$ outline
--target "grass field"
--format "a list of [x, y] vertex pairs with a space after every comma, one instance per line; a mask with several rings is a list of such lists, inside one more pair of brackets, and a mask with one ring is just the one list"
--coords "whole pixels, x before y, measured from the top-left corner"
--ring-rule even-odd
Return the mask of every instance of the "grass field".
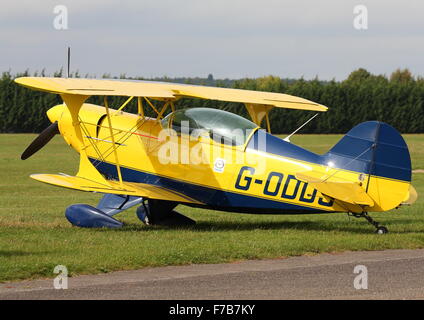
[[[390, 233], [384, 236], [373, 234], [374, 228], [362, 219], [348, 218], [346, 214], [298, 216], [246, 215], [178, 207], [178, 211], [198, 221], [196, 226], [179, 229], [162, 227], [146, 227], [135, 217], [135, 208], [118, 215], [118, 219], [126, 223], [125, 227], [118, 230], [80, 229], [71, 226], [64, 216], [65, 207], [75, 203], [84, 203], [96, 205], [100, 195], [57, 188], [36, 182], [27, 176], [32, 173], [53, 173], [62, 172], [74, 174], [78, 163], [76, 154], [59, 137], [55, 137], [44, 149], [26, 161], [20, 161], [20, 154], [36, 135], [17, 135], [0, 135], [0, 281], [45, 277], [54, 277], [53, 268], [60, 264], [67, 266], [71, 275], [86, 273], [96, 273], [153, 266], [226, 262], [247, 259], [273, 258], [324, 252], [336, 252], [350, 250], [375, 250], [397, 248], [424, 248], [424, 202], [421, 197], [414, 206], [371, 215], [390, 229]], [[339, 135], [299, 135], [292, 138], [293, 142], [316, 152], [325, 152], [339, 139]], [[424, 135], [405, 135], [412, 154], [414, 169], [424, 169]], [[419, 194], [424, 193], [424, 173], [414, 173], [414, 184]]]

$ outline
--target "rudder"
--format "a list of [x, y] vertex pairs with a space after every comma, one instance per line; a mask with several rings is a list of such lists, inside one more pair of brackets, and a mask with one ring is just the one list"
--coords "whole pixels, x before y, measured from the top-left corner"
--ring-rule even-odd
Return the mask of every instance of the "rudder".
[[411, 161], [408, 148], [403, 138], [398, 131], [391, 126], [383, 122], [373, 121], [368, 121], [360, 124], [351, 129], [329, 152], [324, 155], [325, 161], [332, 161], [335, 167], [347, 170], [354, 171], [386, 178], [411, 182]]
[[403, 138], [398, 131], [391, 126], [383, 122], [375, 121], [368, 121], [360, 124], [351, 129], [329, 152], [323, 156], [326, 164], [330, 162], [336, 168], [362, 173], [366, 175], [364, 178], [364, 187], [368, 195], [374, 199], [376, 205], [368, 211], [384, 211], [389, 210], [399, 205], [404, 199], [408, 192], [411, 179], [411, 160], [408, 148]]

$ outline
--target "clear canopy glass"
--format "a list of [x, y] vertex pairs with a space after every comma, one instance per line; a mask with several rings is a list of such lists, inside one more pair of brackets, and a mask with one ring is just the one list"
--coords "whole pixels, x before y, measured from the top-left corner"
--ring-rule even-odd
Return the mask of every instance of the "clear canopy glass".
[[171, 128], [179, 133], [200, 134], [208, 133], [211, 138], [220, 143], [235, 145], [241, 145], [245, 143], [247, 138], [253, 130], [258, 127], [256, 124], [240, 116], [223, 110], [208, 108], [193, 108], [191, 109], [183, 109], [175, 111], [166, 116], [162, 121], [162, 125], [166, 128]]

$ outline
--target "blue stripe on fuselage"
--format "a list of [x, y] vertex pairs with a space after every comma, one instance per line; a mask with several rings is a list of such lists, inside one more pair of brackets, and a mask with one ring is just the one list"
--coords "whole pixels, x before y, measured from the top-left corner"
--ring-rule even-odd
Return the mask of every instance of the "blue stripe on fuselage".
[[[262, 130], [257, 130], [248, 143], [246, 150], [250, 149], [325, 166], [331, 165], [335, 168], [373, 175], [386, 178], [405, 181], [411, 181], [411, 163], [408, 148], [401, 135], [393, 128], [385, 123], [374, 121], [370, 121], [359, 124], [349, 131], [330, 151], [323, 155], [318, 155], [270, 134]], [[376, 134], [379, 127], [381, 132]]]
[[[218, 210], [221, 209], [231, 211], [230, 209], [234, 207], [238, 211], [253, 209], [271, 210], [282, 214], [299, 213], [312, 213], [327, 212], [329, 211], [302, 206], [295, 205], [288, 203], [261, 198], [213, 188], [194, 184], [141, 171], [121, 166], [121, 173], [124, 181], [149, 184], [165, 188], [185, 195], [191, 198], [203, 203], [207, 206]], [[110, 179], [118, 179], [117, 169], [115, 164], [104, 162], [99, 162], [99, 160], [90, 158], [90, 160], [102, 174], [104, 174]]]

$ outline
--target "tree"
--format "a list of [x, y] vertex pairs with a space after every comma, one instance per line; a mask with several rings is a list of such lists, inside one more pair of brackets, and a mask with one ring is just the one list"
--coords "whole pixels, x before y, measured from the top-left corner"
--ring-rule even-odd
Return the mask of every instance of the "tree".
[[400, 69], [398, 69], [392, 73], [390, 77], [390, 81], [393, 82], [406, 83], [414, 81], [414, 79], [410, 71], [407, 68], [402, 70]]
[[[197, 84], [204, 83], [211, 86], [226, 87], [284, 93], [304, 98], [329, 107], [328, 112], [321, 113], [318, 119], [312, 122], [302, 129], [302, 133], [345, 133], [360, 122], [371, 120], [379, 120], [389, 123], [403, 133], [424, 133], [424, 78], [414, 79], [408, 69], [394, 71], [389, 80], [384, 75], [373, 75], [365, 69], [361, 68], [352, 72], [345, 81], [322, 81], [317, 78], [312, 80], [298, 79], [282, 79], [276, 76], [268, 76], [257, 78], [247, 78], [236, 80], [229, 79], [208, 81], [213, 78], [212, 73], [206, 78], [155, 78], [150, 80]], [[60, 96], [43, 92], [29, 90], [18, 85], [13, 82], [14, 77], [30, 76], [29, 71], [19, 74], [13, 74], [9, 72], [3, 72], [0, 76], [0, 132], [39, 132], [49, 125], [49, 121], [45, 113], [50, 107], [62, 103]], [[313, 115], [313, 113], [300, 110], [294, 110], [274, 108], [270, 114], [272, 133], [289, 133]], [[199, 107], [220, 108], [240, 115], [249, 118], [243, 103], [238, 103], [200, 99], [184, 98], [176, 101], [175, 106], [179, 108], [190, 108]], [[127, 98], [111, 96], [108, 102], [113, 109], [124, 102]], [[103, 105], [103, 97], [98, 96], [92, 96], [86, 102]], [[136, 98], [124, 109], [129, 112], [136, 112]], [[145, 111], [147, 116], [155, 116], [154, 112], [147, 107]], [[61, 70], [54, 75], [60, 76]], [[111, 78], [109, 74], [104, 76]]]
[[367, 79], [371, 77], [372, 76], [370, 72], [363, 68], [360, 68], [356, 70], [350, 73], [350, 74], [346, 80], [346, 81], [351, 82], [359, 82]]

